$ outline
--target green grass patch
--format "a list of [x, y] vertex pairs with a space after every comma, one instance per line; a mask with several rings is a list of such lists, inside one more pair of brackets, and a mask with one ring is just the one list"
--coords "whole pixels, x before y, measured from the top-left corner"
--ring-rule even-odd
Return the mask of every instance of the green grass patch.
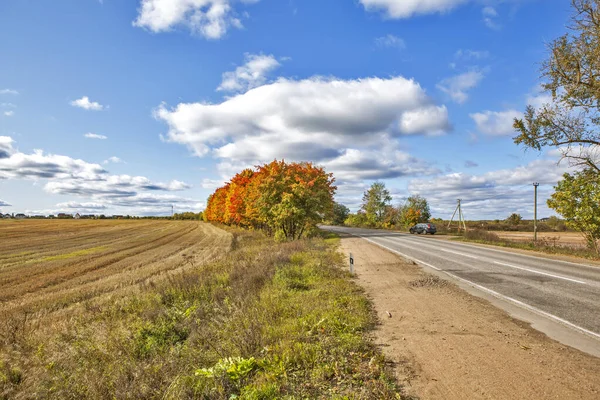
[[335, 251], [336, 236], [329, 235], [301, 241], [277, 243], [257, 233], [237, 232], [236, 249], [220, 260], [153, 285], [115, 302], [85, 305], [86, 312], [74, 317], [70, 324], [51, 337], [30, 335], [23, 346], [10, 351], [0, 343], [0, 397], [109, 398], [303, 399], [310, 398], [367, 399], [404, 399], [384, 358], [367, 336], [377, 321], [370, 302], [344, 269], [341, 255]]

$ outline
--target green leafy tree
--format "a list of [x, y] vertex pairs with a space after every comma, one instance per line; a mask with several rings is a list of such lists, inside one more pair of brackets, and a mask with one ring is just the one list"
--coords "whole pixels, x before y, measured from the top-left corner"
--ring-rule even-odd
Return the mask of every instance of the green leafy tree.
[[425, 198], [419, 195], [414, 195], [409, 197], [404, 205], [401, 209], [401, 219], [402, 223], [406, 226], [411, 226], [420, 223], [428, 222], [431, 217], [431, 214], [428, 202]]
[[380, 182], [374, 182], [369, 189], [365, 192], [363, 196], [361, 209], [365, 212], [368, 223], [372, 225], [376, 225], [382, 222], [386, 212], [387, 208], [390, 204], [392, 198], [384, 183]]
[[505, 221], [511, 225], [518, 225], [520, 224], [522, 220], [522, 216], [520, 214], [514, 213], [513, 212]]
[[333, 219], [332, 223], [335, 225], [343, 225], [345, 220], [347, 219], [350, 214], [350, 211], [348, 207], [340, 203], [335, 202], [333, 206]]
[[350, 214], [344, 222], [345, 225], [355, 227], [359, 227], [367, 225], [368, 221], [365, 213], [361, 211], [357, 212], [359, 213], [354, 214]]
[[515, 119], [514, 127], [519, 133], [514, 139], [515, 143], [539, 150], [546, 146], [558, 148], [571, 164], [588, 168], [600, 174], [600, 0], [571, 0], [574, 11], [568, 33], [551, 42], [549, 46], [550, 57], [542, 65], [541, 71], [543, 81], [542, 88], [549, 97], [548, 103], [540, 107], [528, 106], [522, 119]]
[[600, 241], [600, 177], [590, 169], [572, 174], [565, 174], [562, 179], [555, 188], [555, 192], [547, 202], [548, 206], [560, 213], [566, 219], [567, 225], [583, 233], [586, 239], [589, 248], [600, 254], [599, 239]]

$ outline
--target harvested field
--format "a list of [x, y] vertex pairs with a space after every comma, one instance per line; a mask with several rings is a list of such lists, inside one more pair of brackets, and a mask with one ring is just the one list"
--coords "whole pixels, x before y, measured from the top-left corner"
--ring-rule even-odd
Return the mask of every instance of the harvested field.
[[26, 315], [38, 319], [57, 313], [67, 314], [86, 300], [97, 302], [113, 300], [118, 296], [135, 292], [141, 286], [163, 278], [169, 274], [183, 271], [187, 268], [204, 263], [226, 253], [231, 245], [231, 235], [208, 224], [192, 221], [128, 220], [37, 220], [15, 221], [0, 221], [0, 313], [6, 316], [13, 314]]
[[[576, 248], [582, 248], [586, 246], [585, 238], [579, 232], [538, 232], [538, 240], [552, 246], [560, 246]], [[499, 231], [492, 231], [502, 239], [505, 239], [517, 242], [531, 242], [534, 236], [533, 232], [521, 232]]]

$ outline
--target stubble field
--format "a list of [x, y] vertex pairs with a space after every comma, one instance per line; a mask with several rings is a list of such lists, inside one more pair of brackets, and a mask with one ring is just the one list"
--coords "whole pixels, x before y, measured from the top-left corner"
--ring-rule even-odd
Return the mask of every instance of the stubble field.
[[361, 290], [351, 281], [335, 248], [336, 238], [318, 238], [279, 243], [261, 233], [230, 228], [226, 231], [198, 221], [96, 220], [13, 220], [0, 222], [0, 399], [61, 398], [86, 399], [190, 399], [201, 398], [228, 399], [331, 398], [386, 399], [405, 398], [395, 383], [387, 363], [368, 335], [377, 320]]
[[28, 220], [24, 221], [0, 221], [0, 313], [7, 315], [17, 312], [35, 318], [43, 318], [49, 314], [65, 312], [86, 300], [108, 300], [125, 293], [130, 294], [141, 286], [172, 273], [181, 272], [187, 268], [207, 262], [226, 252], [231, 244], [231, 235], [210, 225], [192, 221], [130, 220]]

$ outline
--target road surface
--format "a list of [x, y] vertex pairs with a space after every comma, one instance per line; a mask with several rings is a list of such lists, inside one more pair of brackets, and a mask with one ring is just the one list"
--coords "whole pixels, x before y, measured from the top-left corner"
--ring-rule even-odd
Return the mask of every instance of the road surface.
[[[536, 324], [540, 319], [553, 324], [537, 323], [544, 332], [560, 340], [556, 335], [552, 335], [553, 326], [559, 325], [577, 333], [566, 340], [568, 344], [597, 355], [600, 354], [600, 267], [520, 254], [504, 250], [444, 240], [437, 240], [431, 235], [415, 235], [379, 230], [339, 227], [322, 227], [327, 230], [355, 235], [453, 278], [459, 282], [462, 287], [467, 286], [498, 300], [495, 304], [507, 309], [513, 315], [515, 307], [528, 312], [517, 316]], [[537, 320], [531, 320], [524, 314], [535, 314]], [[586, 340], [586, 346], [579, 346], [577, 342]]]

